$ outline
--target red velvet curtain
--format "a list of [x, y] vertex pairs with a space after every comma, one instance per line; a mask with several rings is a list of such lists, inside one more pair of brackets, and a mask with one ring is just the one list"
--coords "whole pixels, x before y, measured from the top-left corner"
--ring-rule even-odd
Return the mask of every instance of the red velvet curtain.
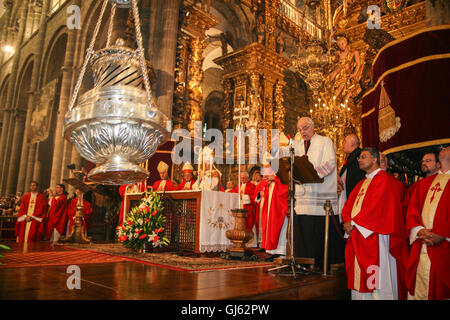
[[[375, 62], [373, 68], [375, 87], [363, 96], [362, 107], [362, 124], [363, 146], [368, 147], [374, 147], [387, 153], [425, 146], [450, 142], [450, 130], [449, 126], [450, 106], [450, 27], [439, 26], [441, 27], [431, 28], [402, 41], [397, 42], [382, 49]], [[397, 133], [385, 142], [381, 142], [379, 136], [378, 115], [382, 81], [396, 116], [400, 118], [401, 126]]]

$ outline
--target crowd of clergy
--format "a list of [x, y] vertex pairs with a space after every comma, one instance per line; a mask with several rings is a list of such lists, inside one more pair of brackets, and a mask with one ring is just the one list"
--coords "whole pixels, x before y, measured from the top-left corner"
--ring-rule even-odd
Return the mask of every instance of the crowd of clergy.
[[[450, 146], [444, 147], [437, 152], [424, 154], [420, 164], [424, 177], [408, 187], [389, 172], [387, 157], [374, 148], [360, 148], [360, 141], [354, 133], [346, 137], [342, 147], [347, 157], [342, 167], [337, 169], [336, 152], [333, 142], [327, 137], [315, 133], [313, 120], [305, 117], [299, 119], [297, 124], [298, 134], [284, 147], [280, 147], [280, 157], [287, 156], [293, 151], [299, 157], [306, 155], [321, 179], [321, 183], [296, 184], [292, 193], [295, 203], [293, 208], [289, 208], [289, 187], [280, 180], [270, 163], [270, 154], [266, 157], [261, 166], [240, 173], [240, 185], [235, 186], [232, 181], [227, 181], [224, 188], [221, 181], [222, 173], [211, 163], [204, 162], [195, 179], [193, 166], [189, 163], [182, 165], [183, 181], [177, 185], [169, 178], [169, 165], [161, 161], [157, 168], [160, 178], [151, 187], [158, 192], [204, 190], [237, 193], [244, 208], [248, 210], [245, 228], [255, 233], [255, 246], [272, 255], [272, 259], [286, 254], [289, 214], [293, 211], [294, 243], [294, 257], [314, 258], [315, 263], [311, 270], [319, 271], [324, 261], [325, 212], [324, 204], [328, 199], [332, 205], [331, 224], [329, 230], [328, 264], [345, 265], [347, 285], [353, 299], [374, 299], [391, 300], [414, 299], [450, 299]], [[30, 193], [23, 196], [16, 226], [17, 242], [46, 240], [58, 241], [59, 237], [70, 231], [81, 192], [77, 189], [77, 197], [68, 202], [61, 184], [53, 190], [46, 190], [47, 196], [38, 192], [38, 182], [31, 182]], [[124, 198], [126, 194], [143, 192], [147, 187], [146, 182], [119, 186], [120, 197]], [[88, 225], [92, 207], [83, 200], [84, 223]], [[123, 200], [119, 220], [121, 226], [125, 214]]]

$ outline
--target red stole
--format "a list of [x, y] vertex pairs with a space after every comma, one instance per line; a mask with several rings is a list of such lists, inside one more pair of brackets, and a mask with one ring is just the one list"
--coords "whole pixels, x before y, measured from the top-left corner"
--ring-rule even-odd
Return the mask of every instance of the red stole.
[[288, 208], [288, 186], [282, 184], [278, 177], [275, 176], [275, 181], [262, 187], [264, 191], [264, 200], [261, 218], [262, 220], [262, 248], [269, 250], [275, 250], [277, 247], [281, 229], [285, 219]]
[[[30, 229], [28, 235], [28, 242], [39, 241], [41, 240], [44, 233], [44, 228], [45, 224], [44, 221], [40, 222], [32, 218]], [[33, 216], [40, 218], [45, 219], [47, 214], [48, 208], [47, 200], [45, 196], [41, 193], [37, 193], [35, 206]], [[27, 193], [22, 197], [20, 207], [18, 214], [18, 218], [24, 215], [27, 215], [31, 197], [31, 193]], [[16, 222], [15, 230], [15, 234], [17, 238], [17, 242], [22, 243], [24, 240], [25, 230], [27, 222], [26, 221]]]
[[163, 180], [159, 180], [154, 183], [152, 187], [153, 189], [153, 191], [161, 191], [161, 192], [165, 190], [166, 191], [174, 191], [175, 189], [173, 182], [171, 180], [167, 179], [166, 181], [165, 179], [165, 185], [163, 189], [164, 190], [158, 190], [160, 185]]
[[[406, 218], [406, 226], [408, 230], [418, 226], [423, 226], [430, 229], [434, 233], [450, 239], [450, 180], [444, 188], [436, 185], [438, 181], [436, 179], [438, 174], [425, 178], [416, 183], [416, 187], [410, 200]], [[426, 246], [426, 251], [431, 263], [430, 270], [428, 294], [428, 299], [450, 299], [450, 243], [445, 240], [438, 245]], [[416, 274], [422, 247], [422, 242], [417, 239], [412, 244], [409, 257], [407, 269], [407, 283], [410, 294], [415, 295]], [[423, 222], [424, 207], [429, 193], [429, 202], [434, 195], [435, 197], [441, 192], [439, 201], [435, 210], [431, 229]]]
[[64, 236], [65, 234], [67, 222], [67, 197], [63, 194], [57, 197], [52, 197], [50, 209], [48, 217], [47, 228], [47, 240], [50, 239], [54, 228], [56, 229], [61, 236]]
[[[246, 227], [246, 230], [251, 231], [252, 231], [256, 219], [255, 216], [254, 193], [255, 189], [255, 185], [250, 182], [245, 183], [245, 188], [243, 192], [241, 186], [241, 194], [243, 194], [248, 195], [250, 200], [250, 204], [244, 204], [243, 207], [244, 209], [248, 210], [248, 212], [245, 223]], [[239, 193], [239, 186], [237, 186], [232, 192]]]
[[[186, 181], [184, 181], [178, 185], [175, 190], [179, 191], [180, 190], [185, 190]], [[192, 187], [195, 182], [196, 181], [192, 180], [191, 179], [189, 189], [186, 190], [192, 190]]]
[[[348, 279], [348, 288], [362, 292], [371, 292], [375, 289], [369, 289], [367, 285], [368, 279], [372, 275], [370, 266], [379, 266], [379, 244], [378, 234], [390, 235], [390, 243], [389, 252], [396, 259], [399, 288], [399, 298], [405, 298], [404, 287], [404, 272], [406, 265], [408, 250], [406, 238], [406, 232], [404, 224], [402, 203], [399, 190], [394, 178], [384, 171], [379, 171], [367, 186], [368, 179], [364, 179], [357, 184], [343, 208], [342, 216], [344, 223], [352, 220], [360, 226], [374, 232], [365, 239], [355, 226], [347, 241], [345, 252], [345, 260]], [[353, 211], [360, 205], [360, 212]]]

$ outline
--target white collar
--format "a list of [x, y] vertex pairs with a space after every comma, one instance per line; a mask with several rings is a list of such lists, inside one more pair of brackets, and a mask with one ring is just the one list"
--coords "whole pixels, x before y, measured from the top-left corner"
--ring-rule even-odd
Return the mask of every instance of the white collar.
[[381, 168], [379, 168], [377, 169], [371, 173], [370, 174], [366, 174], [366, 178], [373, 178], [378, 172], [382, 171]]
[[439, 169], [438, 174], [450, 174], [450, 170], [447, 170], [445, 173], [440, 170]]

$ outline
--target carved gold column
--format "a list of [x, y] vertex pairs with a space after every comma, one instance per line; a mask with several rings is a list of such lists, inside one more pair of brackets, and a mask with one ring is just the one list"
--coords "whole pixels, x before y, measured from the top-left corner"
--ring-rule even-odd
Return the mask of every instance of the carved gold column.
[[276, 84], [275, 83], [274, 103], [275, 107], [274, 116], [274, 120], [275, 128], [279, 129], [280, 131], [284, 132], [285, 124], [285, 109], [283, 105], [284, 99], [283, 93], [283, 89], [286, 83], [282, 80], [278, 80]]
[[[247, 129], [267, 129], [270, 135], [270, 129], [276, 128], [280, 129], [284, 128], [284, 109], [282, 95], [282, 89], [285, 84], [283, 80], [284, 76], [283, 71], [291, 65], [291, 62], [274, 51], [259, 43], [253, 43], [239, 50], [218, 58], [213, 61], [224, 68], [223, 78], [224, 83], [228, 81], [233, 91], [232, 109], [231, 113], [234, 114], [236, 108], [239, 108], [239, 97], [244, 98], [249, 109], [249, 118], [244, 123]], [[272, 98], [277, 95], [276, 102], [277, 106]], [[236, 128], [237, 123], [233, 123], [233, 128]]]
[[184, 17], [182, 24], [181, 31], [188, 39], [188, 53], [187, 88], [186, 106], [190, 113], [190, 116], [188, 128], [192, 136], [194, 132], [194, 125], [195, 121], [202, 121], [203, 117], [201, 108], [202, 98], [202, 94], [201, 83], [203, 79], [203, 72], [202, 68], [203, 62], [203, 51], [207, 45], [205, 32], [212, 27], [217, 25], [219, 22], [215, 17], [196, 6], [194, 5], [185, 8]]
[[228, 80], [221, 80], [224, 92], [224, 99], [222, 107], [223, 107], [223, 115], [222, 128], [225, 134], [225, 130], [229, 128], [232, 121], [233, 99], [233, 95], [234, 91], [233, 90], [232, 82], [229, 78]]

